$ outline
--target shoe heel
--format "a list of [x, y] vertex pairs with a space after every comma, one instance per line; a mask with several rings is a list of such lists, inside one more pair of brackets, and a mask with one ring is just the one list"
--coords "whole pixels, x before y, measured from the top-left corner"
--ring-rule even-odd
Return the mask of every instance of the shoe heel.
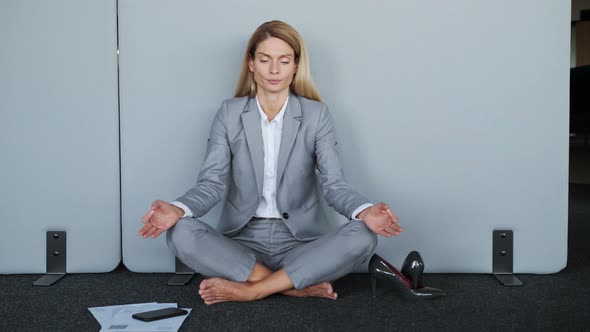
[[371, 282], [373, 298], [376, 298], [376, 278], [375, 276], [371, 276]]

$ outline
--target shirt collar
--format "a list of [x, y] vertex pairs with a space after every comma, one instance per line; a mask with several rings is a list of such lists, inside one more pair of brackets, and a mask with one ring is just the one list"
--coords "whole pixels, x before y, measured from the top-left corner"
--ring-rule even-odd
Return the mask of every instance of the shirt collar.
[[[278, 114], [275, 116], [271, 122], [275, 122], [280, 126], [282, 126], [282, 124], [287, 105], [289, 100], [289, 95], [286, 100]], [[257, 106], [261, 119], [261, 123], [263, 124], [267, 122], [268, 118], [268, 116], [264, 113], [257, 97], [256, 95], [256, 102]]]

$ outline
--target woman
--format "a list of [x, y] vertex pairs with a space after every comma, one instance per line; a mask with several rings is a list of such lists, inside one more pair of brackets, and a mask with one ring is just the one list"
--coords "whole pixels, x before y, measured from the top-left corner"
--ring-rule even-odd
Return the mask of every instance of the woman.
[[[195, 186], [171, 204], [160, 200], [154, 202], [150, 210], [142, 219], [141, 236], [154, 238], [166, 231], [168, 245], [179, 259], [194, 270], [208, 277], [201, 282], [199, 293], [206, 304], [228, 301], [247, 301], [259, 299], [275, 293], [297, 296], [315, 296], [333, 299], [338, 298], [330, 282], [351, 272], [356, 265], [365, 264], [371, 259], [377, 243], [377, 234], [388, 237], [402, 233], [398, 218], [385, 203], [373, 204], [353, 189], [344, 179], [337, 150], [336, 135], [332, 119], [312, 82], [307, 52], [301, 37], [290, 25], [280, 21], [271, 21], [263, 24], [254, 32], [247, 46], [235, 98], [224, 101], [212, 124], [205, 159]], [[333, 230], [321, 218], [318, 193], [316, 187], [318, 181], [328, 204], [351, 221]], [[226, 189], [228, 193], [217, 230], [195, 218], [201, 217], [220, 201]]]

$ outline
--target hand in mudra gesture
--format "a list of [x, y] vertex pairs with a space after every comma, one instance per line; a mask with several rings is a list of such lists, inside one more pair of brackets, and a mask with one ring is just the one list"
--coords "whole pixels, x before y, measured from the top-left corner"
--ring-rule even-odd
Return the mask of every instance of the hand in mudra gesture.
[[386, 203], [379, 203], [377, 204], [365, 209], [359, 213], [357, 217], [363, 221], [373, 232], [386, 237], [397, 236], [404, 230], [398, 223], [399, 219], [393, 212]]
[[176, 206], [161, 200], [157, 200], [152, 203], [151, 210], [142, 217], [142, 223], [145, 225], [139, 230], [139, 235], [145, 238], [149, 237], [154, 238], [166, 231], [176, 224], [177, 221], [184, 215], [184, 211]]

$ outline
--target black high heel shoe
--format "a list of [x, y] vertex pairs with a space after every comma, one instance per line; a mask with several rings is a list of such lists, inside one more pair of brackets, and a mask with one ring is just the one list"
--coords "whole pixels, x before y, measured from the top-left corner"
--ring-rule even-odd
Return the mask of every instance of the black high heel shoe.
[[412, 289], [424, 288], [423, 281], [424, 262], [421, 256], [417, 251], [411, 251], [408, 255], [404, 261], [401, 269], [401, 273], [411, 282]]
[[371, 276], [371, 280], [373, 295], [375, 299], [376, 283], [377, 278], [387, 281], [394, 286], [405, 299], [419, 300], [424, 299], [433, 299], [446, 296], [446, 293], [439, 289], [428, 287], [424, 287], [417, 289], [412, 289], [411, 283], [403, 274], [382, 258], [376, 254], [374, 254], [369, 263], [369, 273]]

